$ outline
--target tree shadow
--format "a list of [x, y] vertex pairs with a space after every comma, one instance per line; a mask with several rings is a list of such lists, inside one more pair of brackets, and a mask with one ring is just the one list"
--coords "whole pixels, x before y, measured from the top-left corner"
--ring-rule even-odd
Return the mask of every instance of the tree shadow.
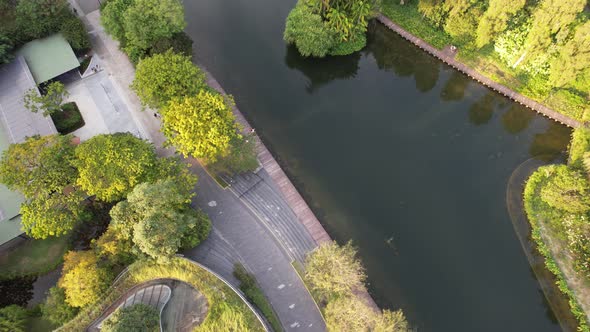
[[530, 156], [547, 162], [551, 161], [565, 153], [570, 140], [571, 130], [570, 128], [551, 120], [546, 131], [535, 135], [529, 149]]
[[367, 40], [367, 46], [364, 52], [372, 54], [376, 62], [379, 69], [391, 71], [401, 77], [408, 77], [413, 76], [415, 81], [416, 87], [420, 92], [428, 92], [435, 86], [438, 81], [441, 63], [440, 62], [408, 42], [398, 35], [379, 23], [374, 21], [369, 24]]
[[291, 69], [296, 69], [306, 76], [310, 80], [305, 90], [309, 93], [312, 94], [325, 85], [335, 80], [344, 79], [349, 79], [355, 77], [359, 68], [358, 63], [361, 57], [361, 53], [357, 52], [346, 56], [328, 56], [324, 58], [320, 58], [304, 57], [300, 55], [297, 49], [294, 45], [286, 45], [285, 64]]
[[445, 84], [440, 94], [441, 100], [446, 101], [457, 101], [461, 100], [465, 97], [465, 93], [467, 88], [471, 81], [471, 79], [467, 77], [460, 72], [455, 70], [453, 70], [450, 77]]
[[535, 115], [534, 112], [519, 104], [513, 103], [509, 109], [503, 114], [501, 120], [504, 128], [508, 133], [512, 134], [516, 134], [526, 129]]
[[482, 125], [488, 123], [491, 119], [496, 108], [498, 106], [496, 102], [497, 97], [494, 93], [490, 91], [484, 95], [477, 101], [471, 105], [469, 112], [469, 121], [473, 124], [477, 126]]

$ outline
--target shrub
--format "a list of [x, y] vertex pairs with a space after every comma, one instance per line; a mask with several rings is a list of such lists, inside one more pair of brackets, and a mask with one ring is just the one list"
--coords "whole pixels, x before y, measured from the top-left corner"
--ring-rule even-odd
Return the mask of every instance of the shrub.
[[367, 39], [366, 38], [366, 33], [359, 31], [349, 40], [335, 43], [335, 44], [329, 52], [330, 55], [347, 55], [359, 51], [365, 47]]
[[580, 169], [582, 168], [583, 158], [584, 154], [590, 150], [590, 130], [582, 127], [583, 128], [578, 128], [573, 131], [569, 151], [569, 158], [568, 165], [573, 168]]
[[228, 155], [219, 159], [218, 161], [210, 165], [211, 169], [224, 173], [231, 174], [238, 174], [249, 171], [253, 171], [259, 166], [257, 157], [255, 139], [254, 135], [247, 135], [246, 137], [238, 136], [232, 138]]
[[61, 134], [67, 134], [72, 132], [84, 126], [85, 124], [84, 120], [75, 102], [70, 102], [72, 103], [67, 103], [61, 106], [62, 110], [51, 114], [51, 118], [53, 121], [57, 130]]
[[159, 313], [154, 307], [141, 303], [120, 309], [119, 309], [103, 322], [101, 330], [103, 332], [155, 332], [159, 331]]

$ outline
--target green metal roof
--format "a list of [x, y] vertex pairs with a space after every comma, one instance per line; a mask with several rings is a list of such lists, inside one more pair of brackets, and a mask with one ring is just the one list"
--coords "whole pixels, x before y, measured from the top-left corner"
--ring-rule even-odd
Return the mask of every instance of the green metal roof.
[[[13, 239], [22, 233], [21, 224], [19, 213], [21, 203], [24, 201], [24, 197], [20, 194], [9, 190], [4, 186], [0, 184], [0, 245], [1, 245]], [[3, 151], [7, 149], [9, 145], [7, 134], [1, 122], [0, 123], [0, 156]]]
[[17, 51], [17, 56], [22, 56], [24, 57], [36, 83], [39, 84], [49, 80], [80, 66], [80, 64], [75, 55], [71, 47], [64, 37], [59, 33], [45, 38], [32, 41], [26, 44]]

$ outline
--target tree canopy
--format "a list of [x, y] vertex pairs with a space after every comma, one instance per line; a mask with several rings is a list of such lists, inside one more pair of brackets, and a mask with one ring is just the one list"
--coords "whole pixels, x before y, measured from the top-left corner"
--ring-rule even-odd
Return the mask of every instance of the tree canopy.
[[51, 236], [60, 236], [69, 233], [77, 223], [84, 220], [88, 217], [85, 206], [81, 204], [85, 197], [82, 192], [75, 190], [66, 190], [63, 192], [54, 194], [49, 196], [32, 198], [23, 203], [20, 208], [22, 228], [28, 236], [38, 239], [44, 239]]
[[141, 303], [124, 308], [118, 309], [107, 319], [103, 322], [101, 331], [106, 332], [154, 332], [159, 331], [159, 313], [154, 307]]
[[99, 266], [99, 258], [91, 251], [69, 251], [64, 257], [64, 264], [62, 274], [57, 285], [65, 290], [65, 301], [70, 305], [74, 307], [84, 307], [96, 302], [102, 294], [109, 286], [112, 279], [111, 272], [106, 268]]
[[156, 54], [140, 61], [137, 67], [135, 78], [133, 82], [132, 87], [144, 104], [153, 108], [159, 108], [164, 106], [171, 100], [175, 98], [195, 95], [202, 89], [206, 87], [204, 73], [196, 66], [192, 62], [190, 57], [174, 53], [169, 50], [162, 54]]
[[541, 190], [541, 199], [554, 208], [576, 213], [585, 212], [590, 210], [590, 185], [587, 179], [584, 175], [577, 171], [569, 168], [565, 165], [560, 165], [555, 168], [555, 172], [549, 179], [547, 183]]
[[0, 332], [26, 332], [26, 324], [27, 312], [24, 308], [17, 305], [9, 305], [0, 309]]
[[117, 233], [123, 241], [132, 241], [138, 252], [142, 253], [153, 259], [165, 260], [172, 256], [187, 242], [196, 245], [207, 237], [210, 227], [210, 221], [191, 208], [190, 204], [192, 193], [177, 186], [173, 179], [164, 181], [158, 181], [152, 184], [144, 183], [139, 185], [128, 195], [127, 200], [117, 204], [111, 211], [113, 231]]
[[46, 116], [63, 110], [61, 108], [64, 98], [68, 96], [69, 94], [62, 83], [56, 80], [48, 85], [44, 94], [39, 94], [36, 88], [28, 90], [24, 96], [24, 103], [26, 108], [35, 113], [41, 111]]
[[6, 185], [9, 189], [18, 191], [29, 198], [44, 196], [63, 191], [65, 187], [74, 184], [78, 174], [77, 170], [73, 165], [75, 148], [71, 142], [72, 136], [50, 135], [42, 137], [38, 136], [28, 137], [24, 142], [10, 145], [4, 152], [0, 161], [0, 182]]
[[366, 277], [363, 266], [356, 256], [356, 250], [350, 242], [343, 246], [340, 246], [334, 242], [319, 247], [307, 257], [305, 265], [306, 269], [305, 277], [311, 286], [312, 290], [325, 299], [349, 295], [355, 291], [362, 288]]
[[506, 30], [509, 21], [513, 16], [515, 14], [525, 6], [526, 0], [489, 0], [488, 7], [478, 24], [477, 29], [477, 33], [476, 44], [478, 47], [482, 47], [486, 45], [496, 38], [500, 33]]
[[231, 140], [238, 135], [237, 131], [238, 127], [234, 120], [232, 109], [234, 105], [232, 98], [215, 93], [201, 90], [197, 95], [173, 100], [162, 110], [163, 116], [163, 126], [162, 130], [167, 139], [167, 143], [176, 147], [178, 151], [185, 156], [192, 156], [205, 159], [211, 162], [216, 161], [219, 157], [227, 155]]
[[75, 152], [76, 158], [74, 162], [79, 171], [79, 176], [76, 184], [90, 195], [95, 195], [98, 199], [108, 202], [121, 200], [139, 183], [153, 180], [158, 174], [158, 162], [153, 145], [128, 133], [118, 133], [109, 135], [98, 135], [79, 145]]
[[590, 21], [587, 21], [576, 29], [573, 37], [562, 47], [561, 47], [558, 55], [553, 61], [551, 65], [551, 75], [550, 80], [558, 86], [562, 86], [573, 81], [585, 70], [590, 66]]
[[321, 16], [312, 12], [310, 8], [304, 4], [297, 4], [295, 8], [290, 12], [287, 18], [284, 34], [284, 40], [288, 43], [296, 46], [301, 55], [305, 56], [322, 57], [326, 56], [335, 44], [335, 34], [325, 26]]

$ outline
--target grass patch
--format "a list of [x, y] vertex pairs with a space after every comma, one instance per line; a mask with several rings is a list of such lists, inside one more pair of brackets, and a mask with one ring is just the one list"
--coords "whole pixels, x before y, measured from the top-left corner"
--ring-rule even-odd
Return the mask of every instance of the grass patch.
[[68, 247], [68, 236], [54, 237], [42, 240], [31, 239], [0, 255], [0, 278], [8, 278], [17, 276], [40, 275], [44, 274], [56, 268], [62, 262], [62, 258]]
[[72, 132], [84, 126], [85, 123], [81, 114], [77, 106], [74, 102], [70, 102], [62, 105], [62, 111], [51, 114], [51, 117], [56, 127], [57, 131], [61, 134], [67, 134]]
[[233, 274], [240, 282], [240, 288], [245, 295], [262, 313], [270, 324], [272, 328], [275, 332], [280, 332], [284, 331], [280, 322], [270, 303], [264, 295], [258, 285], [254, 276], [248, 273], [242, 265], [238, 263], [235, 265]]
[[196, 330], [201, 332], [210, 331], [264, 331], [264, 328], [256, 316], [242, 299], [227, 285], [211, 273], [186, 259], [176, 257], [164, 264], [147, 261], [139, 261], [129, 266], [128, 271], [107, 291], [99, 302], [85, 308], [71, 321], [56, 331], [71, 331], [75, 332], [82, 331], [94, 320], [99, 317], [110, 305], [118, 299], [130, 288], [153, 279], [168, 278], [179, 280], [187, 283], [202, 293], [207, 299], [209, 306], [209, 310], [203, 323]]

